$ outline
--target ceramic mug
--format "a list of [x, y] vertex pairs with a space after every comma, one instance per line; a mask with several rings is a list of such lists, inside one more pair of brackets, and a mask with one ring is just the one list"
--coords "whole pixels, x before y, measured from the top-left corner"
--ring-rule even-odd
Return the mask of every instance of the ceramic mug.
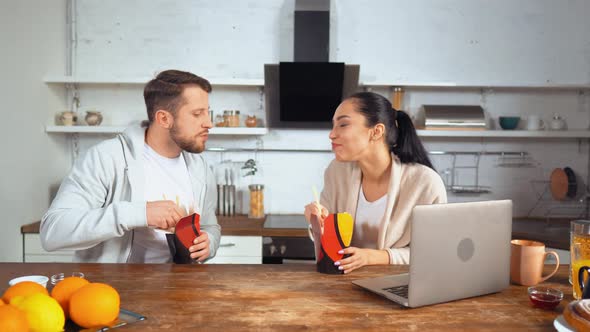
[[[541, 242], [526, 240], [511, 240], [510, 278], [512, 283], [528, 286], [532, 286], [544, 281], [551, 277], [557, 272], [559, 265], [559, 255], [554, 251], [545, 252], [545, 245]], [[556, 265], [554, 270], [547, 276], [542, 276], [545, 260], [548, 255], [553, 255], [556, 260]]]
[[545, 128], [545, 124], [541, 117], [537, 115], [530, 115], [527, 119], [527, 130], [541, 130]]

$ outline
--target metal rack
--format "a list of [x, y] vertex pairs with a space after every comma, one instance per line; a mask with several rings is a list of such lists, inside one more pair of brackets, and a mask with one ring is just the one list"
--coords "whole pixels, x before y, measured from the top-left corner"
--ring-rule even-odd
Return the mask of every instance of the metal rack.
[[590, 201], [590, 192], [587, 186], [583, 187], [584, 192], [575, 199], [560, 201], [553, 199], [550, 192], [550, 181], [546, 180], [532, 180], [531, 184], [537, 196], [536, 201], [526, 214], [527, 217], [534, 217], [533, 212], [540, 207], [547, 207], [542, 216], [548, 223], [551, 219], [560, 218], [588, 218], [588, 205]]
[[[492, 188], [488, 186], [483, 186], [479, 184], [479, 168], [482, 155], [492, 155], [499, 156], [500, 160], [504, 159], [505, 167], [516, 167], [514, 166], [508, 166], [505, 162], [506, 158], [519, 158], [519, 165], [523, 164], [523, 160], [527, 160], [527, 166], [530, 162], [532, 166], [530, 155], [526, 152], [513, 152], [491, 151], [468, 152], [460, 151], [431, 151], [430, 154], [435, 155], [449, 155], [452, 157], [451, 168], [447, 169], [441, 172], [447, 176], [446, 185], [448, 190], [456, 194], [472, 194], [476, 195], [490, 193]], [[464, 185], [457, 183], [456, 172], [459, 169], [474, 169], [474, 185]], [[469, 165], [458, 165], [456, 157], [460, 155], [474, 156], [474, 163]]]

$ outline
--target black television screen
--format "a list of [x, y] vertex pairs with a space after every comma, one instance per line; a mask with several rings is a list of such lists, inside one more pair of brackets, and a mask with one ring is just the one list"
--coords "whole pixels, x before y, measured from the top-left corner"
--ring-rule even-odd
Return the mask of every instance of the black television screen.
[[342, 99], [343, 89], [344, 71], [345, 67], [344, 63], [294, 62], [293, 63], [281, 62], [279, 66], [280, 114], [280, 121], [291, 122], [331, 122], [334, 111], [340, 103]]

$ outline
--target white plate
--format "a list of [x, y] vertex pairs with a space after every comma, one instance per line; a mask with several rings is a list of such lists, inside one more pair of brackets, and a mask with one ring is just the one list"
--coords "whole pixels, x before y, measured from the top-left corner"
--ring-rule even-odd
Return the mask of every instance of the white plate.
[[563, 315], [559, 315], [554, 321], [554, 326], [558, 332], [575, 332], [575, 330], [568, 324]]

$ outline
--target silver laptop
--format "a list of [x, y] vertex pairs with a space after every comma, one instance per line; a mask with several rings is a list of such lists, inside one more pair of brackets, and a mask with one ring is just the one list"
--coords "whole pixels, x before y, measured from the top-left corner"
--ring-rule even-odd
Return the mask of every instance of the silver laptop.
[[444, 204], [416, 206], [413, 210], [411, 221], [410, 265], [408, 273], [369, 279], [355, 280], [354, 284], [407, 307], [417, 307], [498, 292], [508, 287], [510, 275], [510, 245], [512, 226], [512, 201], [508, 200]]

